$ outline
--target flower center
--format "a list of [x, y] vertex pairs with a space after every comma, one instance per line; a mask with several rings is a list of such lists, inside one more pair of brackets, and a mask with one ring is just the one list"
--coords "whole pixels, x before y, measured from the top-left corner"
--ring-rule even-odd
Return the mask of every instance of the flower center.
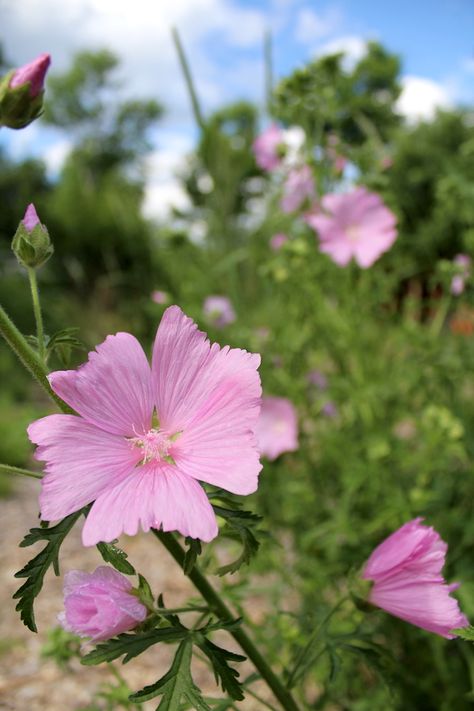
[[169, 463], [174, 463], [174, 459], [168, 454], [175, 438], [169, 436], [159, 429], [152, 428], [144, 434], [129, 439], [134, 447], [140, 448], [143, 452], [143, 459], [141, 463], [144, 464], [154, 460], [161, 461], [165, 461]]
[[347, 237], [351, 242], [355, 242], [359, 239], [360, 233], [360, 228], [357, 224], [353, 224], [346, 228], [345, 233]]

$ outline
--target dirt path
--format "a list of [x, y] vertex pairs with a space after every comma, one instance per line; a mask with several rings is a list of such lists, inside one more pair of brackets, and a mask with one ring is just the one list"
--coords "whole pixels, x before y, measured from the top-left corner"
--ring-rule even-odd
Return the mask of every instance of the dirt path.
[[[41, 657], [41, 649], [46, 640], [46, 630], [56, 625], [57, 614], [62, 610], [62, 580], [49, 574], [36, 605], [36, 616], [39, 633], [35, 635], [22, 626], [11, 595], [19, 586], [19, 581], [12, 576], [37, 552], [36, 548], [19, 548], [18, 544], [27, 530], [37, 522], [37, 499], [39, 484], [33, 480], [19, 480], [15, 487], [15, 493], [7, 499], [0, 499], [0, 512], [3, 538], [0, 556], [0, 708], [12, 711], [77, 711], [91, 703], [95, 693], [104, 682], [113, 682], [112, 674], [105, 668], [86, 668], [74, 662], [71, 669], [62, 671], [51, 661]], [[145, 573], [154, 591], [163, 593], [168, 606], [179, 606], [196, 593], [191, 585], [168, 555], [153, 538], [144, 534], [126, 540], [125, 547], [135, 567]], [[120, 670], [130, 686], [134, 690], [154, 681], [168, 669], [168, 648], [155, 647]], [[60, 558], [62, 574], [71, 569], [93, 570], [102, 562], [96, 548], [84, 548], [80, 541], [80, 526], [76, 526], [64, 544]], [[197, 663], [195, 670], [195, 679], [205, 693], [215, 697], [219, 696], [210, 671]], [[249, 698], [237, 706], [244, 711], [257, 711], [265, 706]], [[151, 701], [139, 707], [146, 711], [154, 710], [158, 703]], [[243, 677], [251, 671], [250, 667], [242, 668]], [[262, 692], [256, 685], [255, 691]]]

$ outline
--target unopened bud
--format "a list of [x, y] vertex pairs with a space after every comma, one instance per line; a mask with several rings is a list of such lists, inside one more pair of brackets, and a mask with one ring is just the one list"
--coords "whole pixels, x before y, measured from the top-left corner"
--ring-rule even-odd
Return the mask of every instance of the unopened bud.
[[12, 249], [16, 256], [20, 264], [26, 267], [35, 268], [41, 266], [50, 258], [53, 253], [54, 249], [50, 239], [48, 231], [45, 226], [41, 224], [33, 204], [29, 204], [24, 217], [20, 223], [12, 241]]
[[15, 129], [24, 128], [41, 115], [43, 101], [45, 76], [51, 62], [50, 55], [45, 53], [41, 55], [29, 64], [11, 71], [0, 80], [0, 125]]

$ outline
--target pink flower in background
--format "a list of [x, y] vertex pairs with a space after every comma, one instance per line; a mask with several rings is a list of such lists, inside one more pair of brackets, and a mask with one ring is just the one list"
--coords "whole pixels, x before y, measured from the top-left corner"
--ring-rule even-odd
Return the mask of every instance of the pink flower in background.
[[338, 416], [338, 410], [335, 404], [331, 401], [327, 401], [323, 406], [321, 410], [321, 413], [326, 417], [332, 419]]
[[424, 629], [448, 638], [454, 637], [450, 630], [468, 625], [468, 620], [460, 611], [458, 603], [450, 594], [459, 584], [446, 584], [441, 574], [447, 551], [447, 545], [433, 528], [421, 524], [422, 518], [417, 518], [405, 524], [392, 534], [375, 549], [366, 563], [362, 578], [374, 581], [368, 601], [393, 615]]
[[257, 424], [256, 433], [260, 452], [270, 460], [275, 460], [281, 453], [298, 450], [298, 428], [296, 411], [292, 403], [287, 398], [269, 397], [263, 397], [260, 417]]
[[278, 168], [281, 163], [282, 155], [281, 150], [284, 145], [284, 132], [274, 123], [266, 128], [255, 140], [253, 144], [253, 149], [257, 164], [262, 169], [270, 172]]
[[260, 363], [259, 355], [210, 343], [205, 334], [175, 305], [165, 310], [155, 339], [151, 368], [138, 341], [127, 332], [110, 336], [90, 354], [88, 362], [75, 370], [53, 372], [48, 376], [52, 389], [80, 415], [58, 414], [47, 416], [31, 424], [27, 431], [31, 441], [38, 445], [35, 456], [46, 463], [40, 498], [41, 518], [50, 521], [60, 519], [94, 501], [85, 523], [82, 538], [85, 545], [112, 541], [123, 533], [135, 535], [140, 527], [145, 531], [153, 527], [208, 541], [219, 533], [214, 513], [199, 480], [241, 495], [249, 494], [257, 489], [260, 466], [255, 431], [260, 409], [261, 386], [257, 369]]
[[454, 257], [453, 262], [459, 269], [459, 273], [454, 276], [451, 283], [451, 293], [457, 296], [464, 292], [466, 281], [469, 279], [471, 271], [471, 260], [469, 256], [464, 254], [459, 254]]
[[326, 390], [328, 386], [328, 382], [326, 376], [320, 371], [316, 369], [312, 369], [314, 370], [309, 371], [306, 377], [309, 384], [316, 386], [319, 390]]
[[162, 305], [168, 303], [169, 299], [169, 296], [167, 292], [159, 290], [154, 290], [151, 295], [151, 299], [156, 303]]
[[222, 328], [236, 321], [236, 315], [230, 300], [225, 296], [207, 296], [203, 306], [203, 312], [208, 322], [217, 328]]
[[328, 254], [338, 266], [346, 266], [352, 257], [363, 268], [369, 267], [385, 252], [391, 247], [397, 236], [395, 215], [385, 206], [378, 195], [360, 187], [344, 194], [327, 194], [322, 199], [323, 212], [306, 215], [306, 222], [319, 233], [320, 251]]
[[29, 204], [27, 208], [24, 216], [22, 222], [27, 231], [30, 232], [39, 224], [41, 224], [35, 208], [33, 204]]
[[91, 637], [93, 641], [105, 640], [136, 627], [139, 623], [144, 621], [147, 615], [147, 609], [131, 592], [133, 587], [130, 581], [124, 576], [112, 568], [105, 566], [100, 566], [92, 574], [76, 570], [66, 573], [64, 583], [64, 601], [65, 611], [59, 615], [59, 620], [63, 628], [82, 637]]
[[299, 168], [295, 168], [290, 171], [284, 185], [283, 192], [284, 193], [280, 203], [281, 209], [286, 213], [294, 212], [302, 206], [306, 199], [312, 198], [314, 194], [314, 182], [312, 173], [309, 166], [305, 165]]
[[50, 54], [44, 53], [28, 64], [16, 69], [13, 74], [8, 85], [13, 89], [23, 85], [30, 81], [30, 88], [29, 93], [31, 98], [34, 98], [40, 94], [43, 89], [45, 76], [51, 62]]
[[288, 242], [288, 238], [286, 234], [282, 233], [277, 233], [271, 237], [270, 242], [271, 249], [274, 251], [279, 251], [286, 242]]

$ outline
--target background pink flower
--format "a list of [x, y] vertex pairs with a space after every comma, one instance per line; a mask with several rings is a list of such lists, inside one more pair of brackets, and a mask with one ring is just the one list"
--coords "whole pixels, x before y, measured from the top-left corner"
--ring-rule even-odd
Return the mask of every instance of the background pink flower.
[[471, 267], [471, 260], [469, 256], [465, 254], [459, 254], [454, 257], [453, 262], [459, 270], [459, 273], [454, 276], [451, 283], [451, 293], [456, 296], [462, 294], [465, 288], [465, 284], [470, 275]]
[[448, 638], [454, 637], [450, 630], [468, 625], [468, 620], [460, 611], [458, 603], [450, 594], [459, 584], [446, 584], [441, 574], [447, 551], [447, 545], [433, 528], [421, 524], [422, 518], [417, 518], [405, 524], [379, 545], [373, 552], [367, 562], [362, 577], [374, 582], [369, 598], [370, 602], [393, 615], [422, 628]]
[[275, 460], [281, 453], [298, 450], [298, 428], [296, 411], [292, 403], [287, 398], [269, 397], [263, 397], [261, 411], [256, 430], [257, 439], [260, 452], [270, 460]]
[[23, 85], [30, 81], [30, 87], [29, 94], [31, 98], [35, 98], [43, 89], [45, 76], [51, 62], [50, 54], [44, 53], [31, 62], [15, 70], [10, 81], [9, 85], [12, 89]]
[[79, 416], [60, 414], [47, 416], [31, 424], [27, 431], [31, 441], [38, 445], [35, 456], [46, 463], [40, 498], [41, 515], [44, 520], [57, 520], [94, 501], [85, 523], [82, 537], [85, 545], [111, 541], [122, 534], [135, 535], [140, 527], [146, 532], [152, 527], [210, 541], [218, 532], [214, 512], [199, 481], [203, 481], [242, 495], [255, 492], [261, 467], [254, 433], [260, 410], [261, 385], [257, 369], [260, 363], [260, 355], [213, 344], [176, 305], [165, 311], [156, 335], [151, 368], [138, 341], [127, 332], [110, 336], [90, 354], [88, 362], [76, 370], [54, 372], [48, 377], [53, 390], [75, 410]]
[[288, 238], [286, 234], [282, 233], [277, 233], [271, 237], [270, 242], [271, 249], [274, 251], [279, 251], [284, 244], [288, 242]]
[[65, 611], [59, 615], [59, 620], [63, 628], [82, 637], [91, 637], [93, 641], [105, 640], [135, 627], [147, 617], [147, 609], [131, 592], [133, 586], [127, 578], [112, 568], [105, 566], [100, 566], [92, 574], [76, 570], [66, 573], [64, 581], [64, 601]]
[[283, 189], [283, 196], [280, 203], [281, 209], [286, 213], [294, 212], [302, 206], [306, 199], [311, 199], [314, 195], [314, 182], [312, 173], [309, 166], [305, 165], [304, 166], [290, 170]]
[[280, 150], [284, 143], [284, 132], [274, 123], [266, 128], [255, 140], [253, 144], [253, 149], [257, 165], [264, 170], [271, 172], [279, 167], [282, 158]]
[[167, 292], [160, 290], [154, 290], [151, 295], [151, 299], [156, 303], [161, 305], [165, 304], [170, 301], [169, 300], [169, 296]]
[[323, 212], [306, 215], [306, 222], [319, 233], [320, 251], [328, 254], [338, 266], [346, 266], [352, 257], [363, 268], [369, 267], [386, 251], [391, 247], [397, 236], [395, 215], [385, 206], [378, 195], [360, 187], [348, 193], [342, 194], [327, 194], [322, 199]]
[[216, 295], [207, 297], [203, 306], [203, 312], [208, 322], [217, 328], [223, 328], [236, 320], [236, 315], [231, 302], [227, 297]]

